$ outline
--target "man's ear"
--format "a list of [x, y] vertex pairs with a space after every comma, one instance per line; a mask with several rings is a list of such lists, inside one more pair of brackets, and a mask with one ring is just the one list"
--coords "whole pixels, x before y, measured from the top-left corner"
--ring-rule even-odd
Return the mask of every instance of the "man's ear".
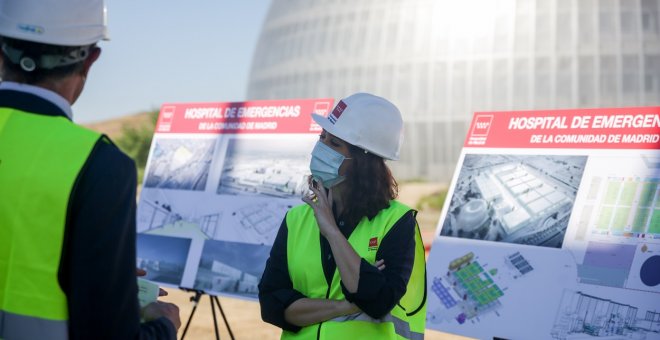
[[89, 70], [94, 62], [100, 57], [101, 52], [101, 48], [95, 46], [91, 48], [90, 47], [89, 55], [83, 62], [83, 68], [81, 72], [86, 79]]

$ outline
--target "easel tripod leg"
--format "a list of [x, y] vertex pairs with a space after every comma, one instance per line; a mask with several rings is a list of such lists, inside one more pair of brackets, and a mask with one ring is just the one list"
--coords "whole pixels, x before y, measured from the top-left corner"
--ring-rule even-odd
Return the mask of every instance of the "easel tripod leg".
[[[216, 339], [219, 340], [220, 336], [215, 309], [216, 303], [219, 310], [226, 326], [231, 339], [234, 340], [235, 338], [229, 324], [223, 309], [221, 305], [218, 297], [213, 295], [209, 295], [211, 306], [214, 327]], [[193, 303], [193, 308], [187, 322], [182, 334], [181, 339], [182, 340], [184, 339], [191, 322], [196, 310], [202, 295], [205, 294], [200, 291], [195, 291], [195, 296], [190, 298]]]
[[213, 318], [213, 323], [215, 331], [216, 340], [218, 340], [220, 339], [217, 321], [216, 314], [215, 310], [214, 297], [213, 295], [209, 295], [211, 306]]
[[192, 319], [194, 315], [201, 297], [201, 293], [200, 292], [196, 292], [195, 296], [190, 298], [193, 303], [193, 308], [190, 315], [182, 334], [181, 339], [182, 340], [184, 339]]
[[227, 328], [231, 340], [235, 340], [235, 338], [232, 331], [224, 312], [219, 300], [220, 299], [216, 296], [212, 296], [212, 297], [215, 301], [217, 304], [221, 314], [224, 322]]

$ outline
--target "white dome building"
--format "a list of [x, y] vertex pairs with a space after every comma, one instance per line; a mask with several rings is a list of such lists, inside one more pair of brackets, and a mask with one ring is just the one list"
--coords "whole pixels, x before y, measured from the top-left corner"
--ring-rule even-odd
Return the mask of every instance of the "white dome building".
[[473, 111], [660, 105], [660, 0], [324, 0], [273, 0], [254, 55], [248, 91], [248, 99], [270, 99], [332, 97], [339, 99], [355, 92], [364, 91], [387, 97], [400, 108], [405, 120], [405, 140], [400, 161], [390, 163], [398, 179], [423, 178], [448, 181], [452, 175]]
[[460, 226], [460, 230], [466, 233], [478, 233], [483, 229], [487, 229], [489, 226], [490, 218], [488, 204], [484, 199], [473, 199], [470, 200], [462, 206], [460, 212], [456, 218], [456, 225]]

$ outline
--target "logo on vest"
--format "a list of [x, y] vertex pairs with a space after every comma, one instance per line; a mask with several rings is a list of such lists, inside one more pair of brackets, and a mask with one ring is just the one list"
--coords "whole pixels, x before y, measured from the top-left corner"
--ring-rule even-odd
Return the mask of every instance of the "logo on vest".
[[369, 240], [369, 245], [368, 250], [373, 251], [378, 249], [378, 238], [376, 237], [374, 237]]

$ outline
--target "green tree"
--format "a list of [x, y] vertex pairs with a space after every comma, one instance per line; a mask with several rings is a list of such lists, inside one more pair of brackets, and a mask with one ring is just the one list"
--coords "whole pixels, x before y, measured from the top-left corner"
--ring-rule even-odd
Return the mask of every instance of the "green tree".
[[116, 141], [117, 146], [134, 160], [138, 169], [138, 182], [142, 183], [144, 171], [148, 157], [151, 143], [159, 111], [155, 110], [148, 113], [149, 119], [147, 123], [139, 126], [135, 126], [128, 124], [124, 124], [121, 129], [122, 135]]
[[432, 193], [423, 197], [417, 202], [416, 207], [417, 210], [427, 209], [426, 208], [434, 210], [441, 210], [447, 195], [447, 191], [448, 190], [444, 189], [437, 192]]

